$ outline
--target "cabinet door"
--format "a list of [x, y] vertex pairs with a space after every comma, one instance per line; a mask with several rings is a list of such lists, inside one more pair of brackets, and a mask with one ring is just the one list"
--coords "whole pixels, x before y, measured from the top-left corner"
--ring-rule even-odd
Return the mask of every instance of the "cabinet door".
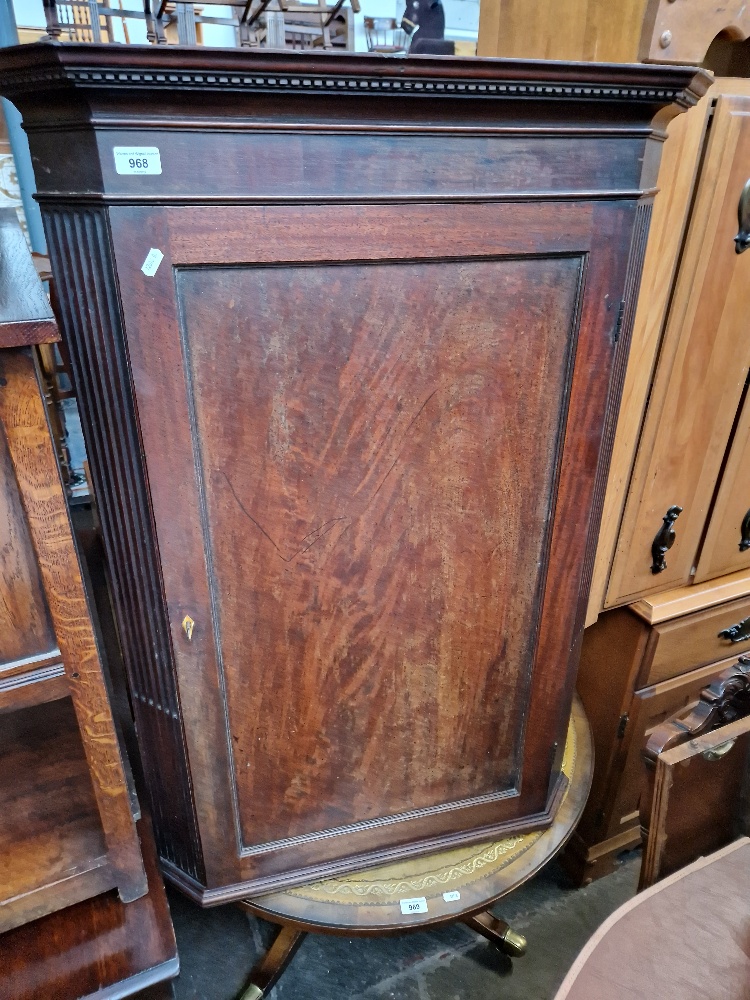
[[[622, 296], [635, 204], [592, 203], [113, 208], [110, 217], [129, 349], [208, 879], [260, 880], [349, 858], [351, 866], [419, 844], [452, 843], [546, 822], [570, 708], [577, 646], [585, 603], [584, 563], [613, 360], [617, 306]], [[151, 247], [165, 254], [157, 270], [140, 268]]]
[[654, 372], [658, 358], [663, 328], [675, 279], [679, 257], [689, 217], [707, 125], [715, 98], [713, 88], [695, 107], [673, 119], [668, 126], [657, 182], [659, 192], [655, 200], [629, 354], [604, 503], [588, 608], [586, 626], [593, 624], [603, 609], [623, 511], [626, 500]]
[[[746, 394], [733, 437], [701, 552], [695, 577], [696, 583], [750, 568], [750, 397]], [[750, 176], [750, 163], [747, 170]]]
[[[750, 254], [735, 254], [738, 200], [748, 177], [750, 158], [750, 97], [721, 95], [717, 102], [680, 270], [625, 509], [607, 596], [607, 606], [634, 600], [637, 596], [689, 583], [709, 509], [750, 364], [750, 341], [746, 319], [750, 302]], [[669, 507], [683, 508], [674, 525], [675, 542], [666, 555], [666, 570], [652, 573], [652, 545]]]

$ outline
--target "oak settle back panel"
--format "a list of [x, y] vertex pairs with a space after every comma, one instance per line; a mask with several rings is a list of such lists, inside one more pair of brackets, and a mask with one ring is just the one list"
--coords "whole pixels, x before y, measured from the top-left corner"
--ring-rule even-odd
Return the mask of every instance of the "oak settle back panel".
[[0, 210], [0, 933], [117, 887], [123, 902], [133, 901], [148, 891], [126, 775], [79, 566], [32, 345], [56, 343], [59, 332], [14, 209]]
[[651, 128], [694, 100], [706, 82], [689, 70], [421, 58], [393, 61], [370, 57], [46, 45], [6, 51], [0, 61], [0, 87], [21, 109], [29, 134], [82, 408], [162, 856], [169, 876], [206, 904], [321, 875], [550, 822], [561, 787], [560, 768], [606, 468], [646, 236], [659, 147]]

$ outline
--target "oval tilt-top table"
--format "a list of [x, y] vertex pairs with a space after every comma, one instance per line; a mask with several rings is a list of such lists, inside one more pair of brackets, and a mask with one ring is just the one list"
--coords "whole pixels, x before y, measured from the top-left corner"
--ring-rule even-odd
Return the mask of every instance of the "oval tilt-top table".
[[552, 825], [546, 829], [415, 858], [244, 900], [240, 906], [282, 927], [269, 950], [251, 973], [250, 982], [238, 1000], [259, 1000], [267, 995], [284, 971], [309, 931], [348, 937], [399, 934], [461, 921], [491, 941], [511, 958], [525, 954], [526, 940], [488, 910], [500, 899], [534, 875], [563, 846], [578, 822], [589, 792], [593, 767], [593, 756], [589, 726], [580, 701], [575, 698], [569, 724], [562, 768], [567, 781]]

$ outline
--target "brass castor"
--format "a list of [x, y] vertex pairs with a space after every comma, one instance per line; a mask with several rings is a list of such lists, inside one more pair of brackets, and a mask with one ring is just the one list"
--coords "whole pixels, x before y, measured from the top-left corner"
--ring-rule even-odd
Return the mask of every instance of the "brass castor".
[[485, 911], [478, 914], [464, 918], [464, 923], [494, 944], [502, 952], [510, 957], [522, 957], [526, 952], [527, 942], [524, 936], [516, 932], [504, 921], [496, 917], [490, 911]]
[[263, 1000], [264, 992], [261, 988], [253, 984], [251, 984], [241, 995], [237, 1000]]
[[527, 939], [522, 935], [512, 930], [509, 926], [506, 931], [501, 935], [501, 942], [497, 945], [503, 952], [511, 957], [521, 957], [525, 955], [527, 947]]

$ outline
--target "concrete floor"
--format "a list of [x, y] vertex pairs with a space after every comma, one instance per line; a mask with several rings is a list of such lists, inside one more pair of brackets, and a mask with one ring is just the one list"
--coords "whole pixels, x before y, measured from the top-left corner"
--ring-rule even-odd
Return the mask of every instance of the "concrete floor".
[[[347, 939], [310, 934], [270, 996], [274, 1000], [443, 1000], [551, 1000], [581, 946], [609, 914], [635, 893], [641, 853], [632, 851], [613, 874], [582, 889], [570, 889], [561, 870], [554, 862], [495, 907], [495, 912], [528, 938], [528, 954], [512, 963], [486, 941], [461, 924], [395, 938]], [[273, 937], [276, 928], [231, 906], [202, 911], [177, 893], [169, 891], [182, 971], [175, 985], [176, 1000], [236, 1000], [253, 965]]]

